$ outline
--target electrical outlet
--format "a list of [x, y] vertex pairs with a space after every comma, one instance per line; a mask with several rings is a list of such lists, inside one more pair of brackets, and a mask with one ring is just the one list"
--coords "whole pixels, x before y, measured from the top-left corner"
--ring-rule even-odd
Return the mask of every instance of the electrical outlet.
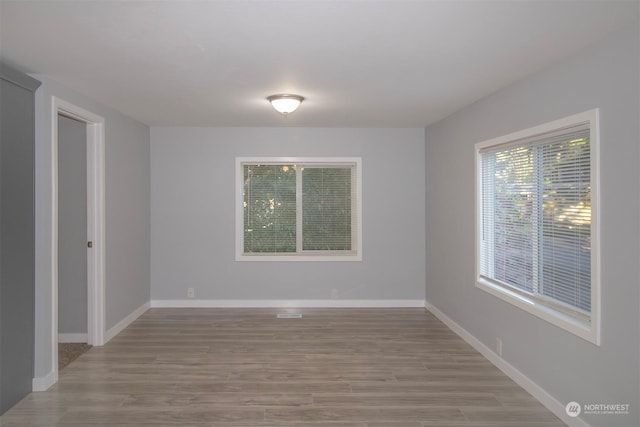
[[187, 297], [190, 298], [194, 298], [195, 294], [194, 296], [194, 288], [188, 288], [187, 291]]
[[502, 342], [501, 338], [496, 338], [496, 353], [500, 356], [502, 356]]
[[334, 288], [334, 289], [331, 290], [331, 299], [338, 299], [338, 290]]

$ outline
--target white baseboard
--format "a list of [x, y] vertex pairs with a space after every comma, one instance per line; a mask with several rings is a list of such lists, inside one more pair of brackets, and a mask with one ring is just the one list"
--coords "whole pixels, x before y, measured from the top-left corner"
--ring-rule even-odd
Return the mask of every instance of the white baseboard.
[[579, 417], [573, 418], [568, 416], [565, 410], [565, 406], [523, 373], [510, 364], [475, 337], [431, 304], [426, 301], [425, 308], [432, 313], [448, 327], [480, 353], [505, 374], [539, 401], [543, 405], [570, 427], [589, 427], [591, 426]]
[[57, 382], [58, 378], [57, 377], [56, 372], [52, 371], [43, 377], [37, 377], [33, 378], [32, 383], [32, 390], [35, 392], [45, 391], [49, 389], [53, 385]]
[[58, 333], [58, 343], [88, 343], [88, 333]]
[[425, 300], [311, 300], [208, 300], [188, 299], [186, 300], [151, 300], [151, 307], [156, 308], [424, 308], [425, 304]]
[[150, 307], [150, 303], [148, 302], [142, 305], [135, 310], [112, 327], [106, 331], [105, 338], [105, 344], [115, 337], [123, 330], [139, 317], [147, 311]]

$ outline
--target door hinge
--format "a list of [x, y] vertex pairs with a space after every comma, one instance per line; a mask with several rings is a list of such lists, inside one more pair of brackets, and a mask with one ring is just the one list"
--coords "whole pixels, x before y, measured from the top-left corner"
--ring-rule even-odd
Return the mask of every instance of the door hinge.
[[90, 248], [94, 247], [93, 246], [93, 242], [92, 241], [88, 241], [87, 243], [87, 247]]

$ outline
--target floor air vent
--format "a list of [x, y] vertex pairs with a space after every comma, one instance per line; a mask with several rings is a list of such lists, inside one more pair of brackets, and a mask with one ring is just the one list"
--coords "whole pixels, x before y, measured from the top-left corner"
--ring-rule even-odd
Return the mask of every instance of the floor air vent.
[[277, 318], [290, 319], [302, 318], [302, 314], [298, 313], [279, 313], [278, 315], [277, 313]]

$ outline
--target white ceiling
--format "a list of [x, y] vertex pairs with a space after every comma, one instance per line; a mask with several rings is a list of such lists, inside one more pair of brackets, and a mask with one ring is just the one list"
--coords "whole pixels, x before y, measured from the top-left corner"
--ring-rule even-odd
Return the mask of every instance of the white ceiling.
[[[386, 127], [423, 127], [576, 51], [638, 19], [638, 1], [269, 1], [0, 1], [0, 58], [27, 72], [45, 75], [149, 125], [233, 126]], [[266, 96], [283, 92], [300, 94], [307, 98], [298, 111], [285, 119], [269, 107]]]

